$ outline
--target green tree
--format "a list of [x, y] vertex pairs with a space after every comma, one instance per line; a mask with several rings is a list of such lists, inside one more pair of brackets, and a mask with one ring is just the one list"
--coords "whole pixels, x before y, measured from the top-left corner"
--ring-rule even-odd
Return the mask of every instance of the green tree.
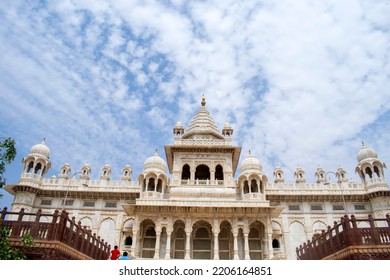
[[0, 142], [0, 188], [4, 187], [6, 183], [5, 176], [4, 178], [5, 168], [6, 164], [10, 164], [14, 159], [16, 157], [16, 153], [15, 142], [14, 140], [8, 137], [9, 138], [3, 138], [4, 140]]
[[[9, 237], [9, 230], [4, 227], [0, 226], [0, 260], [24, 260], [27, 258], [26, 257], [20, 249], [18, 248], [13, 247], [9, 242], [8, 235]], [[27, 247], [33, 247], [34, 245], [34, 241], [31, 235], [29, 234], [24, 234], [21, 238], [21, 240], [22, 246]]]

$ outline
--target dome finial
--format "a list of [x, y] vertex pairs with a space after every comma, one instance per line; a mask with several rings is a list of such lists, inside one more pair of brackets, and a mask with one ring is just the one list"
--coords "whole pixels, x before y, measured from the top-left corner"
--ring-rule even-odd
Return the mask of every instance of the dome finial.
[[203, 108], [206, 104], [205, 96], [203, 95], [202, 94], [202, 99], [201, 104]]

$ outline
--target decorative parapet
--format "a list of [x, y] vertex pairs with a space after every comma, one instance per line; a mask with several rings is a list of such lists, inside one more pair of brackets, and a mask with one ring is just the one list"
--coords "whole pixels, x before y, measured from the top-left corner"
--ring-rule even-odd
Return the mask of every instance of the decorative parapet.
[[231, 146], [232, 144], [232, 140], [231, 138], [217, 139], [183, 139], [175, 138], [174, 144], [176, 145], [189, 146]]

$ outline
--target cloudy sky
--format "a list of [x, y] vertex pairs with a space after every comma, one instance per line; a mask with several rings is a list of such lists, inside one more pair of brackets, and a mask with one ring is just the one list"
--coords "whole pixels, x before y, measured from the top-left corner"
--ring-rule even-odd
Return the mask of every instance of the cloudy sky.
[[[358, 182], [354, 169], [362, 141], [376, 150], [381, 160], [390, 164], [390, 101], [390, 1], [188, 1], [77, 1], [22, 1], [12, 0], [0, 5], [0, 137], [13, 137], [17, 143], [18, 157], [12, 165], [7, 167], [7, 183], [16, 183], [22, 170], [21, 158], [44, 137], [51, 151], [52, 169], [48, 176], [57, 175], [61, 166], [68, 161], [75, 173], [86, 161], [92, 166], [92, 177], [97, 179], [104, 164], [108, 163], [113, 169], [113, 179], [118, 179], [125, 164], [129, 163], [134, 171], [133, 180], [142, 170], [143, 162], [157, 149], [165, 160], [164, 145], [173, 143], [172, 129], [179, 119], [186, 129], [199, 108], [202, 95], [206, 97], [206, 107], [221, 130], [226, 120], [234, 127], [234, 144], [242, 146], [242, 159], [249, 151], [262, 162], [264, 172], [270, 177], [277, 163], [284, 169], [287, 180], [293, 181], [293, 172], [298, 165], [306, 171], [307, 181], [315, 181], [314, 173], [319, 164], [327, 171], [334, 171], [340, 166], [346, 169], [350, 178]], [[1, 189], [0, 207], [9, 206], [13, 199]]]

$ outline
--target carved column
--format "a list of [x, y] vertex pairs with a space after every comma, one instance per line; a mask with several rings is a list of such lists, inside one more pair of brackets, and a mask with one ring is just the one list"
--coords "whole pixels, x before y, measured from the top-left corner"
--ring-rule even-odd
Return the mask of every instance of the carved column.
[[245, 260], [250, 260], [249, 247], [249, 242], [248, 238], [249, 234], [248, 233], [244, 233], [244, 246]]
[[234, 242], [234, 248], [233, 246], [234, 258], [232, 259], [236, 260], [239, 260], [238, 249], [238, 239], [237, 241], [238, 236], [238, 232], [236, 231], [233, 232]]
[[190, 169], [190, 178], [191, 184], [194, 184], [195, 178], [195, 168], [194, 164], [191, 164]]
[[161, 233], [159, 232], [157, 233], [156, 231], [156, 239], [155, 250], [154, 259], [159, 259], [160, 247], [160, 239]]
[[133, 237], [131, 250], [131, 254], [135, 259], [138, 255], [137, 249], [138, 243], [138, 229], [139, 229], [138, 225], [136, 226], [135, 227], [135, 222], [134, 220], [133, 231]]
[[168, 230], [167, 231], [167, 239], [166, 250], [165, 259], [170, 259], [171, 247], [171, 238], [172, 230], [170, 229]]
[[159, 259], [160, 249], [160, 241], [161, 231], [161, 227], [156, 227], [156, 237], [155, 250], [154, 259]]
[[218, 236], [219, 232], [214, 231], [213, 234], [214, 232], [214, 260], [219, 260], [219, 247]]
[[190, 239], [192, 230], [191, 221], [192, 220], [187, 220], [186, 223], [185, 227], [186, 237], [185, 255], [185, 259], [190, 259]]
[[268, 248], [269, 250], [268, 259], [272, 260], [274, 257], [272, 243], [272, 233], [268, 233]]
[[210, 181], [215, 181], [215, 167], [212, 167], [214, 168], [210, 170]]

